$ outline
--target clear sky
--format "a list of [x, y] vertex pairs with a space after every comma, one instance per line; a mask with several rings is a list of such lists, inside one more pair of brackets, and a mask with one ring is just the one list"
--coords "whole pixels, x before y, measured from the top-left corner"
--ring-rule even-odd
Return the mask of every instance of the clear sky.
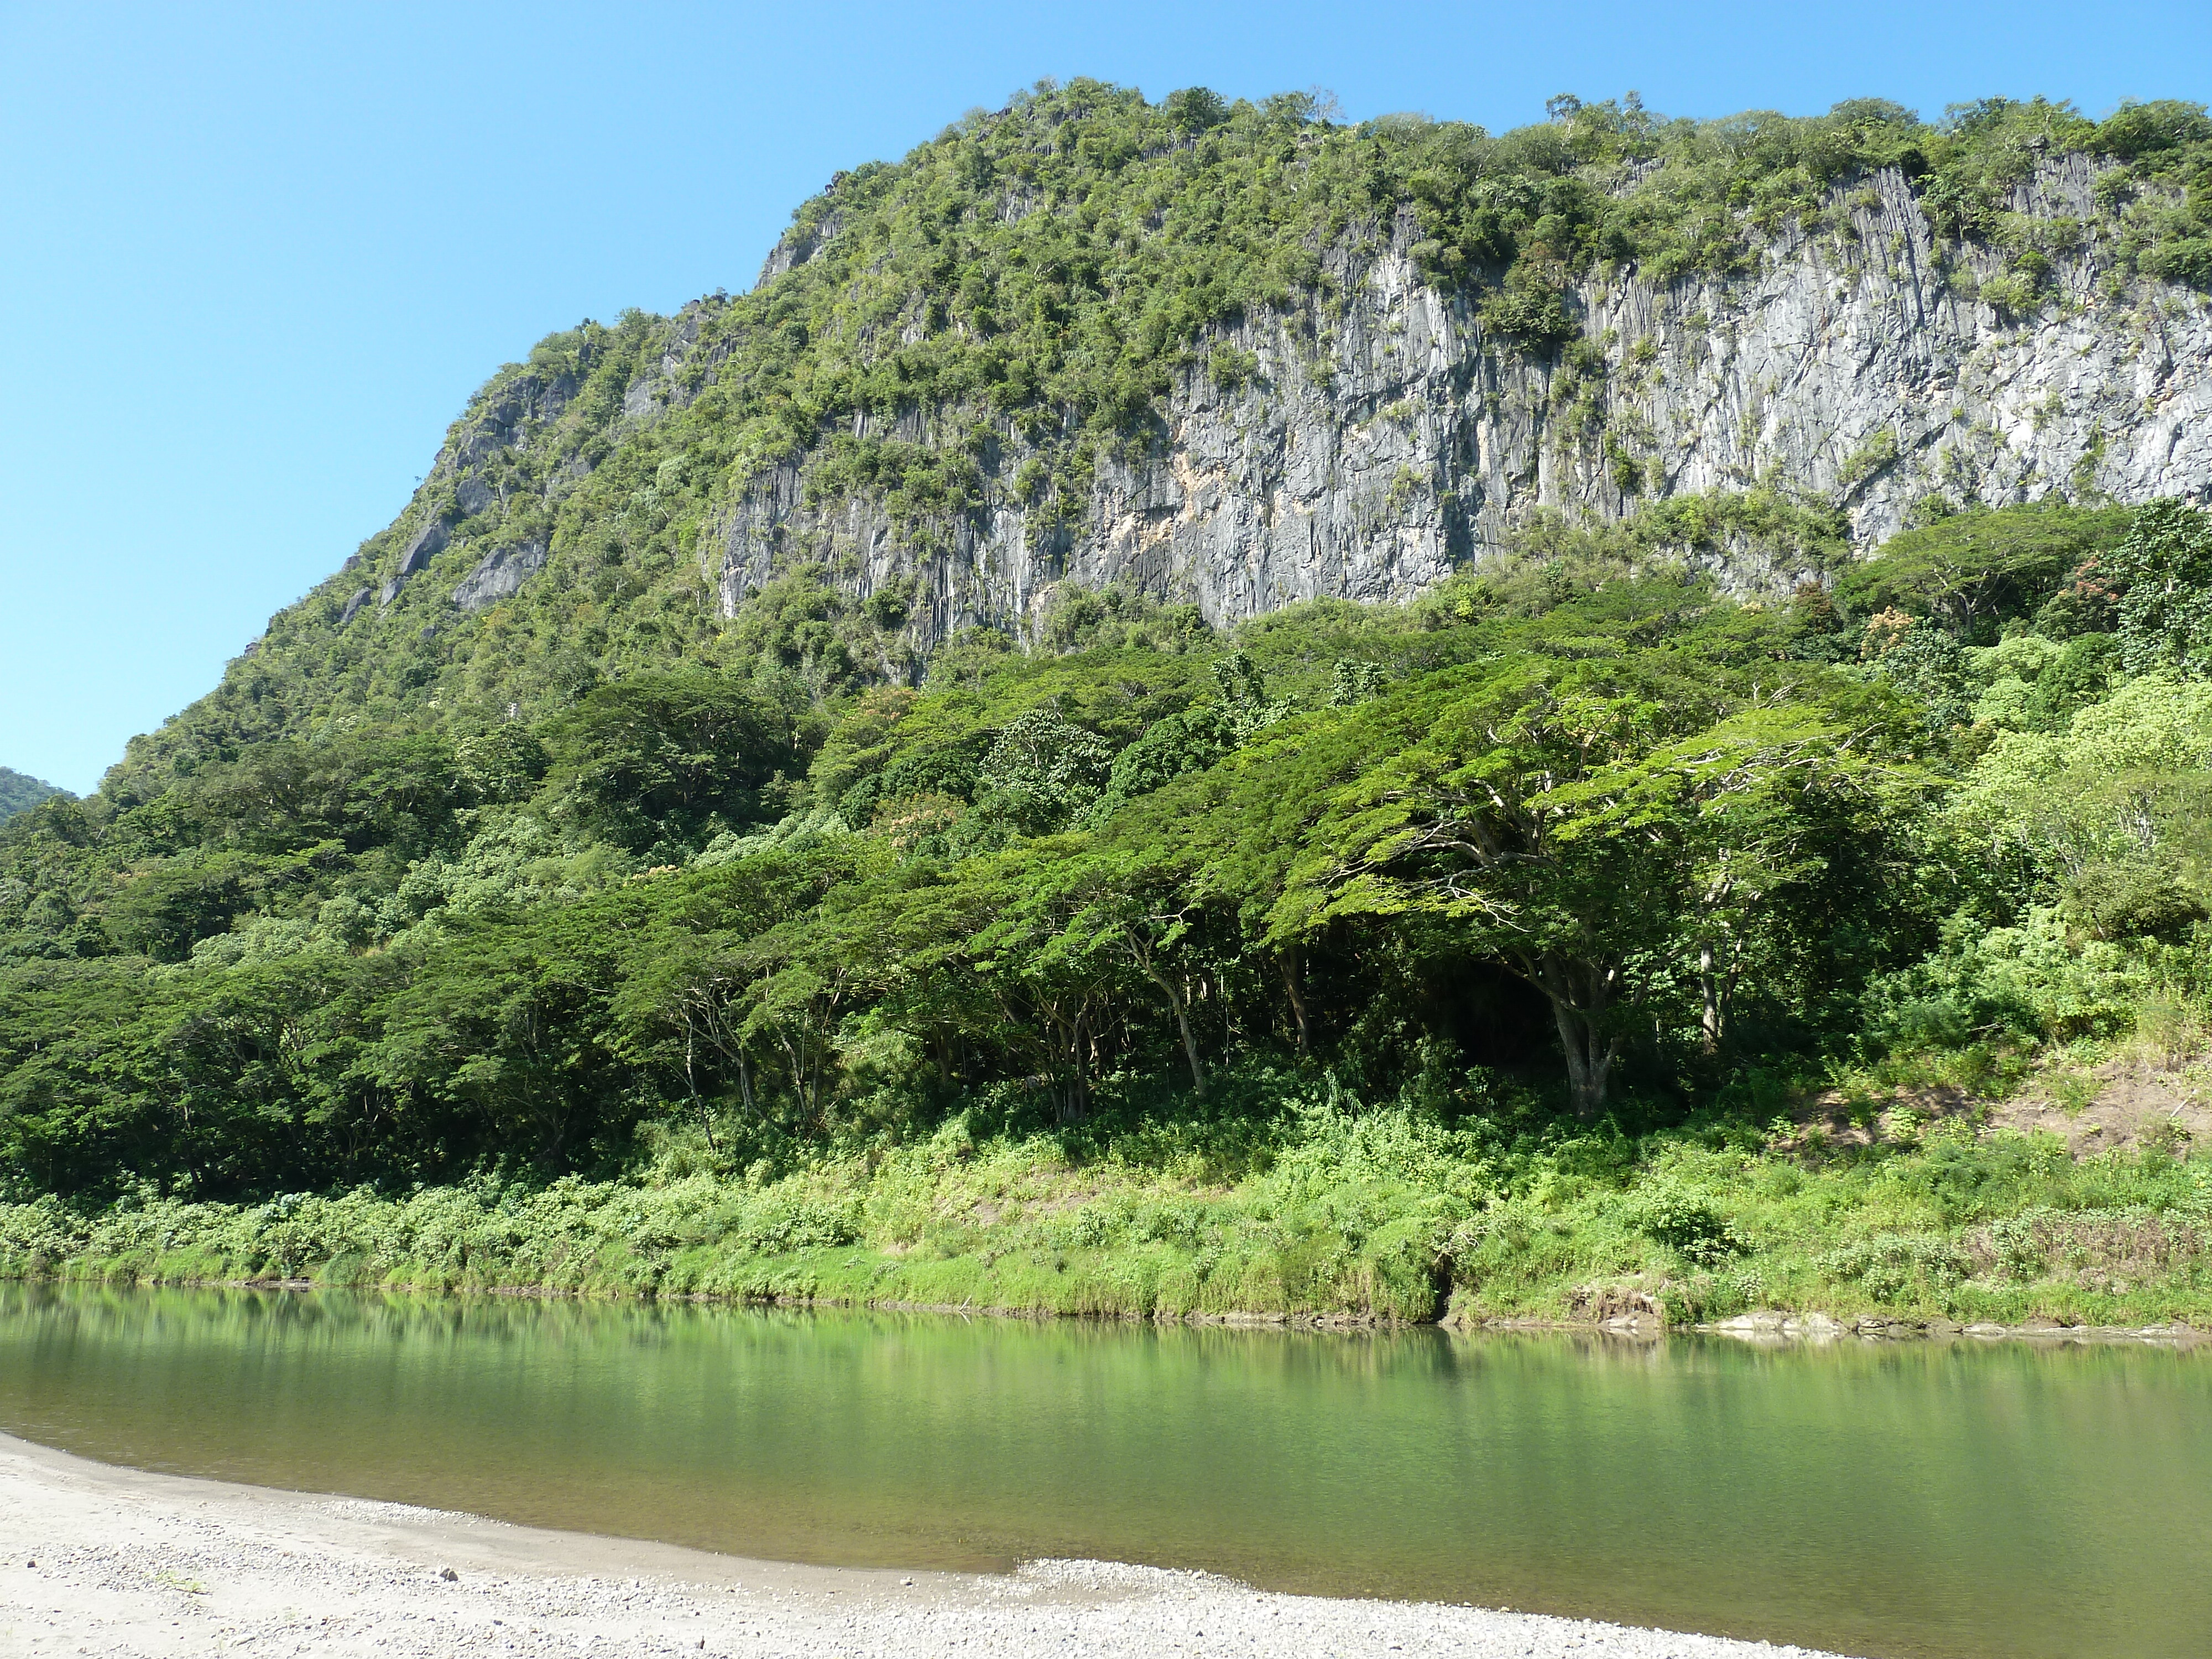
[[0, 763], [86, 792], [136, 733], [207, 690], [271, 611], [301, 593], [398, 510], [472, 388], [546, 332], [635, 305], [664, 312], [714, 288], [746, 289], [793, 208], [841, 167], [900, 155], [959, 116], [1045, 76], [1094, 75], [1159, 95], [1195, 83], [1235, 96], [1325, 86], [1351, 119], [1407, 109], [1503, 128], [1540, 118], [1547, 94], [1607, 97], [1635, 88], [1659, 112], [1711, 118], [1755, 106], [1810, 114], [1848, 96], [1887, 96], [1923, 112], [1990, 94], [2067, 97], [2094, 115], [2129, 97], [2212, 98], [2212, 3], [2103, 2], [1630, 4], [1408, 5], [1272, 3], [783, 4], [560, 3], [199, 5], [0, 1]]

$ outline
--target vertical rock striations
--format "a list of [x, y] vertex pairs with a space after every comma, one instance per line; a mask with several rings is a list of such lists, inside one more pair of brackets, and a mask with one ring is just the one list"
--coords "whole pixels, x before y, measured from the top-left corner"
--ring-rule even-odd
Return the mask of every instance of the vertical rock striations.
[[[1838, 229], [1775, 241], [1754, 276], [1577, 285], [1566, 296], [1582, 334], [1562, 352], [1533, 357], [1486, 333], [1466, 300], [1423, 283], [1410, 255], [1411, 212], [1373, 258], [1338, 261], [1346, 299], [1251, 318], [1221, 341], [1253, 366], [1230, 385], [1202, 364], [1181, 374], [1159, 429], [1133, 453], [1100, 458], [1084, 511], [1072, 521], [1024, 505], [1010, 485], [1030, 448], [1006, 428], [982, 509], [957, 520], [935, 544], [918, 546], [876, 498], [810, 501], [802, 462], [775, 465], [733, 493], [700, 555], [726, 615], [789, 561], [819, 562], [864, 592], [902, 577], [919, 581], [929, 635], [1030, 618], [1054, 582], [1125, 583], [1196, 604], [1222, 623], [1315, 597], [1401, 600], [1488, 550], [1544, 509], [1614, 520], [1655, 499], [1770, 485], [1834, 502], [1863, 545], [1885, 539], [1923, 497], [1993, 505], [2053, 495], [2129, 502], [2212, 491], [2212, 311], [2202, 295], [2153, 283], [2118, 283], [2092, 254], [2057, 262], [2049, 291], [2028, 314], [2014, 315], [1978, 296], [2002, 262], [1972, 250], [1949, 265], [1906, 180], [1891, 168], [1838, 200]], [[2014, 210], [2049, 219], [2087, 216], [2092, 173], [2086, 156], [2047, 164], [2016, 191]], [[880, 434], [914, 443], [942, 442], [973, 410], [908, 415]], [[1759, 586], [1797, 574], [1738, 567], [1733, 579]]]
[[[1486, 326], [1470, 295], [1422, 279], [1414, 213], [1345, 237], [1324, 260], [1325, 286], [1218, 331], [1179, 369], [1151, 425], [1089, 452], [1073, 495], [1064, 483], [1072, 432], [964, 404], [848, 416], [836, 430], [939, 454], [975, 454], [975, 499], [931, 514], [823, 471], [819, 447], [733, 465], [714, 447], [712, 494], [686, 554], [705, 602], [728, 618], [778, 573], [811, 564], [859, 599], [895, 586], [915, 659], [966, 626], [1031, 629], [1058, 584], [1127, 584], [1227, 624], [1309, 598], [1401, 600], [1492, 551], [1545, 513], [1611, 521], [1667, 499], [1764, 488], [1832, 508], [1861, 548], [1878, 544], [1928, 497], [1954, 507], [2057, 497], [2125, 503], [2212, 493], [2212, 307], [2200, 293], [2122, 275], [2098, 236], [2081, 236], [2026, 296], [1996, 250], [1936, 236], [1912, 184], [1888, 167], [1832, 192], [1816, 227], [1770, 240], [1746, 274], [1650, 282], [1628, 272], [1569, 284], [1562, 295], [1577, 337], [1532, 349]], [[470, 614], [492, 608], [585, 544], [614, 545], [653, 511], [659, 478], [694, 468], [702, 428], [671, 423], [712, 386], [730, 348], [708, 325], [728, 300], [717, 295], [659, 323], [614, 396], [586, 397], [605, 331], [501, 372], [455, 425], [409, 513], [366, 553], [381, 610], [436, 559], [452, 566], [440, 600]], [[2009, 210], [2064, 236], [2096, 214], [2089, 156], [2047, 157], [2012, 191]], [[653, 456], [615, 522], [562, 524], [564, 501], [625, 445]], [[1784, 586], [1807, 574], [1765, 549], [1705, 552], [1736, 586]], [[768, 294], [840, 234], [835, 214], [781, 242], [762, 273]], [[333, 589], [333, 621], [350, 623], [366, 601]], [[1024, 480], [1046, 465], [1061, 468], [1044, 491]]]

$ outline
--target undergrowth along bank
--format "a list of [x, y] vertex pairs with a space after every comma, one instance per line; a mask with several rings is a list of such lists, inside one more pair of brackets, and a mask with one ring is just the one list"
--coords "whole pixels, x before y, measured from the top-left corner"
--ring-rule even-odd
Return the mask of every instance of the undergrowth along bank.
[[921, 1304], [1023, 1313], [1162, 1318], [1256, 1315], [1383, 1320], [1591, 1317], [1647, 1297], [1674, 1324], [1765, 1309], [2016, 1323], [2212, 1323], [2212, 1160], [2179, 1144], [2128, 1147], [2077, 1160], [2057, 1136], [1991, 1127], [1971, 1110], [1923, 1129], [1901, 1105], [1872, 1117], [1865, 1144], [1842, 1148], [1738, 1115], [1641, 1134], [1510, 1115], [1452, 1122], [1411, 1097], [1364, 1107], [1331, 1082], [1263, 1073], [1206, 1119], [1126, 1108], [1080, 1133], [1027, 1129], [976, 1109], [952, 1116], [928, 1139], [718, 1172], [700, 1146], [672, 1136], [638, 1178], [529, 1182], [488, 1174], [460, 1185], [281, 1196], [255, 1206], [187, 1201], [148, 1191], [88, 1211], [52, 1196], [0, 1207], [0, 1273], [129, 1283], [307, 1278], [323, 1285]]

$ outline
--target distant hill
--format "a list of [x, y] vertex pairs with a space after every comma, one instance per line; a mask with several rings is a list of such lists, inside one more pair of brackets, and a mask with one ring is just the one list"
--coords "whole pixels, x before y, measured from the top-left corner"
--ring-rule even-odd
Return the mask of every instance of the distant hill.
[[0, 767], [0, 823], [52, 796], [68, 793], [40, 780], [4, 767]]

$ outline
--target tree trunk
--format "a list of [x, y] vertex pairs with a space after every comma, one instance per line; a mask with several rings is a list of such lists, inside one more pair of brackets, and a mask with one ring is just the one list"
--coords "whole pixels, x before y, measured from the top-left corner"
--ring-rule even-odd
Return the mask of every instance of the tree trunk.
[[687, 1021], [685, 1054], [685, 1067], [687, 1087], [698, 1110], [711, 1152], [719, 1156], [719, 1145], [714, 1133], [711, 1113], [698, 1092], [694, 1077], [694, 1035], [690, 1024]]
[[1587, 1013], [1556, 999], [1553, 1005], [1568, 1073], [1571, 1108], [1578, 1120], [1592, 1121], [1603, 1108], [1611, 1066], [1618, 1053], [1619, 1036], [1601, 1039]]
[[1140, 961], [1142, 970], [1163, 991], [1175, 1015], [1194, 1083], [1194, 1093], [1202, 1098], [1206, 1089], [1205, 1074], [1188, 1015], [1186, 1001], [1168, 977], [1155, 969], [1149, 960]]
[[[1601, 1035], [1600, 1024], [1617, 988], [1617, 971], [1593, 964], [1565, 963], [1548, 957], [1525, 963], [1525, 976], [1543, 993], [1552, 1006], [1567, 1069], [1571, 1107], [1577, 1117], [1588, 1122], [1603, 1109], [1611, 1066], [1619, 1054], [1620, 1034]], [[1586, 981], [1577, 994], [1577, 978]]]
[[1301, 948], [1292, 944], [1279, 955], [1279, 963], [1295, 1021], [1297, 1053], [1302, 1059], [1310, 1054], [1310, 1030], [1308, 1015], [1301, 984], [1303, 963]]
[[1702, 1000], [1700, 1048], [1708, 1056], [1717, 1052], [1724, 1030], [1720, 976], [1714, 947], [1709, 939], [1700, 944], [1698, 976]]
[[1065, 1126], [1079, 1125], [1087, 1118], [1084, 1052], [1084, 1019], [1079, 1012], [1068, 1028], [1069, 1079], [1065, 1102], [1055, 1103], [1059, 1122]]

